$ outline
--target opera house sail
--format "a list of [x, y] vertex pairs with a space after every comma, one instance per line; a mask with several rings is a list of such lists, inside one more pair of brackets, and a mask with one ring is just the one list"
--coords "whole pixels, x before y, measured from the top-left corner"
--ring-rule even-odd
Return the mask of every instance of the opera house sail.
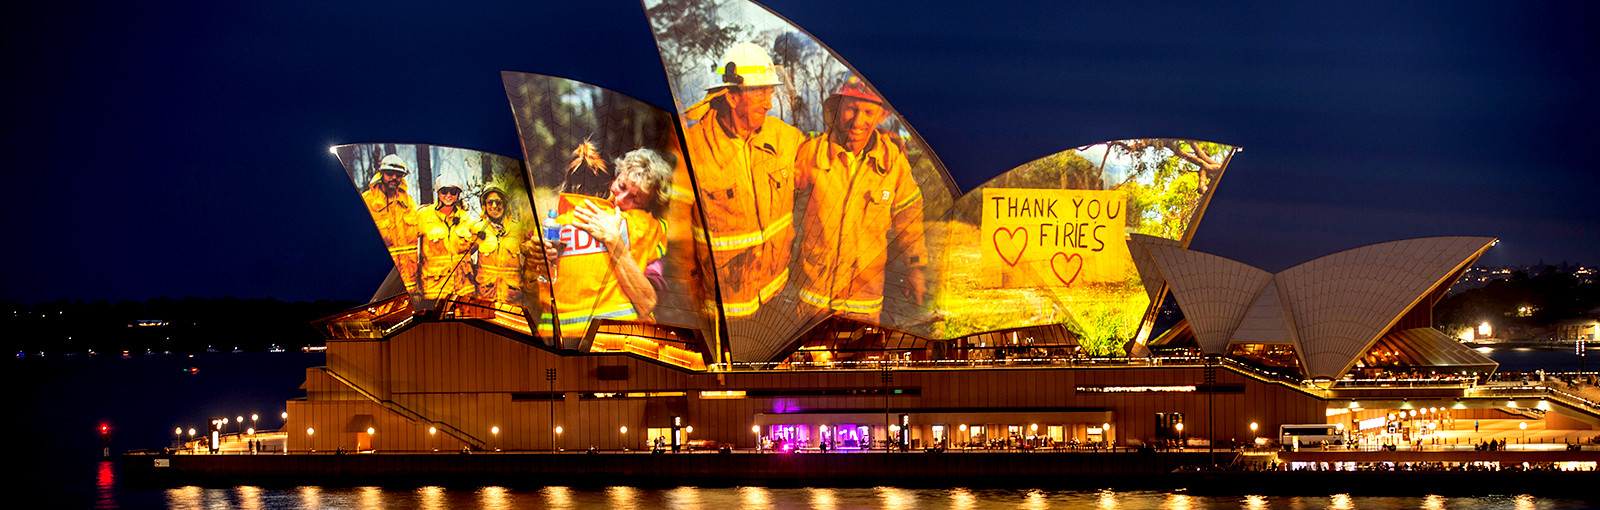
[[[290, 430], [326, 431], [289, 436], [292, 451], [389, 441], [386, 449], [471, 448], [638, 448], [655, 439], [744, 448], [774, 444], [841, 449], [1150, 443], [1210, 435], [1241, 437], [1243, 424], [1323, 423], [1339, 379], [1448, 367], [1471, 379], [1495, 368], [1430, 330], [1430, 308], [1493, 239], [1453, 236], [1397, 241], [1335, 254], [1274, 274], [1187, 248], [1238, 147], [1196, 139], [1142, 138], [1099, 142], [1044, 155], [964, 192], [888, 95], [815, 37], [759, 4], [746, 1], [645, 0], [644, 7], [674, 102], [668, 110], [598, 86], [553, 76], [507, 71], [500, 74], [522, 150], [521, 158], [427, 144], [367, 143], [334, 147], [395, 266], [371, 303], [315, 323], [328, 338], [327, 366], [307, 370], [306, 398], [289, 402]], [[1158, 326], [1162, 304], [1175, 300], [1185, 320]]]

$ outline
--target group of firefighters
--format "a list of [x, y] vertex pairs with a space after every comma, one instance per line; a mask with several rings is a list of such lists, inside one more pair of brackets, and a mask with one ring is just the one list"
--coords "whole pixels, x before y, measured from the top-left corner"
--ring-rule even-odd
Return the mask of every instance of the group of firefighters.
[[[399, 155], [385, 155], [362, 196], [397, 267], [408, 292], [433, 302], [469, 298], [515, 307], [523, 305], [523, 282], [539, 281], [533, 270], [536, 254], [544, 254], [550, 262], [548, 282], [565, 275], [552, 290], [562, 311], [561, 323], [589, 322], [591, 313], [604, 318], [631, 319], [650, 315], [662, 284], [660, 259], [665, 251], [665, 228], [660, 216], [671, 196], [672, 167], [651, 149], [636, 149], [615, 160], [606, 208], [585, 201], [569, 213], [561, 239], [542, 239], [540, 230], [527, 231], [508, 209], [510, 196], [501, 187], [489, 186], [476, 194], [483, 213], [481, 219], [469, 212], [463, 201], [463, 186], [446, 176], [435, 176], [435, 202], [418, 207], [407, 190], [408, 165]], [[550, 310], [546, 310], [541, 332], [550, 335]], [[566, 328], [582, 334], [583, 327]]]
[[463, 186], [443, 176], [435, 181], [436, 201], [418, 208], [407, 190], [408, 165], [397, 154], [383, 156], [376, 172], [362, 196], [396, 265], [408, 293], [416, 295], [419, 290], [425, 299], [438, 300], [461, 296], [476, 296], [486, 300], [513, 304], [521, 302], [523, 269], [519, 233], [514, 222], [507, 222], [508, 194], [500, 187], [488, 186], [477, 194], [484, 216], [478, 219], [468, 211], [463, 201]]
[[920, 306], [925, 294], [926, 251], [923, 241], [923, 200], [904, 149], [897, 137], [877, 128], [890, 114], [881, 97], [853, 74], [823, 102], [825, 132], [809, 139], [798, 129], [768, 114], [781, 74], [764, 48], [750, 42], [735, 44], [713, 68], [721, 82], [709, 88], [704, 99], [686, 110], [685, 146], [694, 169], [720, 282], [723, 313], [731, 319], [752, 316], [788, 286], [792, 276], [797, 276], [798, 313], [831, 312], [876, 323], [882, 310], [886, 263], [891, 252], [904, 262], [905, 272], [896, 276], [905, 296]]
[[[823, 102], [825, 131], [813, 138], [769, 113], [781, 74], [763, 47], [739, 42], [715, 65], [720, 83], [708, 89], [704, 99], [686, 110], [685, 146], [697, 178], [698, 195], [720, 284], [723, 313], [731, 319], [750, 317], [791, 285], [800, 308], [780, 311], [805, 316], [831, 312], [876, 323], [883, 308], [885, 269], [892, 253], [905, 269], [894, 276], [906, 298], [921, 306], [925, 294], [922, 196], [899, 138], [877, 127], [891, 115], [880, 95], [853, 74]], [[506, 222], [507, 193], [493, 186], [478, 193], [484, 217], [474, 219], [462, 204], [463, 187], [444, 177], [435, 182], [436, 201], [418, 208], [406, 190], [408, 169], [399, 155], [385, 155], [363, 196], [409, 292], [433, 301], [468, 295], [502, 303], [522, 303], [525, 254], [543, 253], [553, 261], [566, 255], [564, 243], [540, 242], [540, 235], [513, 231], [517, 222]], [[671, 168], [645, 148], [619, 159], [611, 191], [615, 209], [578, 208], [569, 222], [604, 245], [619, 244], [627, 250], [608, 250], [610, 271], [564, 271], [598, 278], [593, 285], [555, 285], [579, 293], [584, 301], [603, 293], [616, 294], [600, 307], [629, 308], [628, 318], [648, 317], [657, 297], [664, 241], [658, 219], [671, 194]]]

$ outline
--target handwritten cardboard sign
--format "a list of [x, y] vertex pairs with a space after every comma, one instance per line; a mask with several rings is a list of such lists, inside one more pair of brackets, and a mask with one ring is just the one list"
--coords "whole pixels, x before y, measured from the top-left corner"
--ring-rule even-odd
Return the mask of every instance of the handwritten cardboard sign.
[[1126, 202], [1123, 193], [1116, 191], [1022, 189], [988, 189], [983, 190], [982, 218], [980, 228], [984, 287], [1069, 287], [1100, 282], [1121, 282], [1133, 269], [1125, 238]]

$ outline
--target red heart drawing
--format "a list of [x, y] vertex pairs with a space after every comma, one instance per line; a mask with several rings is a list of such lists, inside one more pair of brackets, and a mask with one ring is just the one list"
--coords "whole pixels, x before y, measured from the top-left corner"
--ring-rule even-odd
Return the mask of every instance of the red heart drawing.
[[[1083, 266], [1083, 258], [1079, 253], [1074, 253], [1069, 255], [1063, 252], [1058, 252], [1053, 254], [1050, 260], [1050, 266], [1055, 276], [1066, 286], [1070, 286], [1081, 273]], [[1064, 266], [1069, 265], [1074, 258], [1078, 261], [1077, 267], [1073, 270], [1070, 278], [1062, 278]], [[1062, 259], [1062, 267], [1058, 268], [1057, 263], [1057, 258]]]
[[[1013, 267], [1020, 261], [1021, 257], [1027, 246], [1027, 231], [1025, 227], [1017, 227], [1013, 230], [1002, 227], [997, 227], [992, 237], [992, 242], [997, 252], [1000, 256], [1008, 265]], [[1006, 232], [1009, 240], [1018, 247], [1015, 257], [1006, 258], [1006, 250], [1001, 249], [999, 241], [999, 235], [1001, 231]], [[1022, 234], [1021, 243], [1017, 242], [1016, 236], [1019, 232]]]

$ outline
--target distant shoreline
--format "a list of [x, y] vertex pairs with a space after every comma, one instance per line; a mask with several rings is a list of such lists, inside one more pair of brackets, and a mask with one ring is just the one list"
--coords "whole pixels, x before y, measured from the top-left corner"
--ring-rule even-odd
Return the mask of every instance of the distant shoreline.
[[[1564, 341], [1524, 340], [1505, 340], [1503, 341], [1480, 341], [1462, 342], [1467, 346], [1473, 348], [1487, 347], [1492, 348], [1524, 348], [1544, 350], [1565, 350], [1576, 348], [1576, 342]], [[1586, 351], [1600, 349], [1600, 346], [1586, 346]]]

